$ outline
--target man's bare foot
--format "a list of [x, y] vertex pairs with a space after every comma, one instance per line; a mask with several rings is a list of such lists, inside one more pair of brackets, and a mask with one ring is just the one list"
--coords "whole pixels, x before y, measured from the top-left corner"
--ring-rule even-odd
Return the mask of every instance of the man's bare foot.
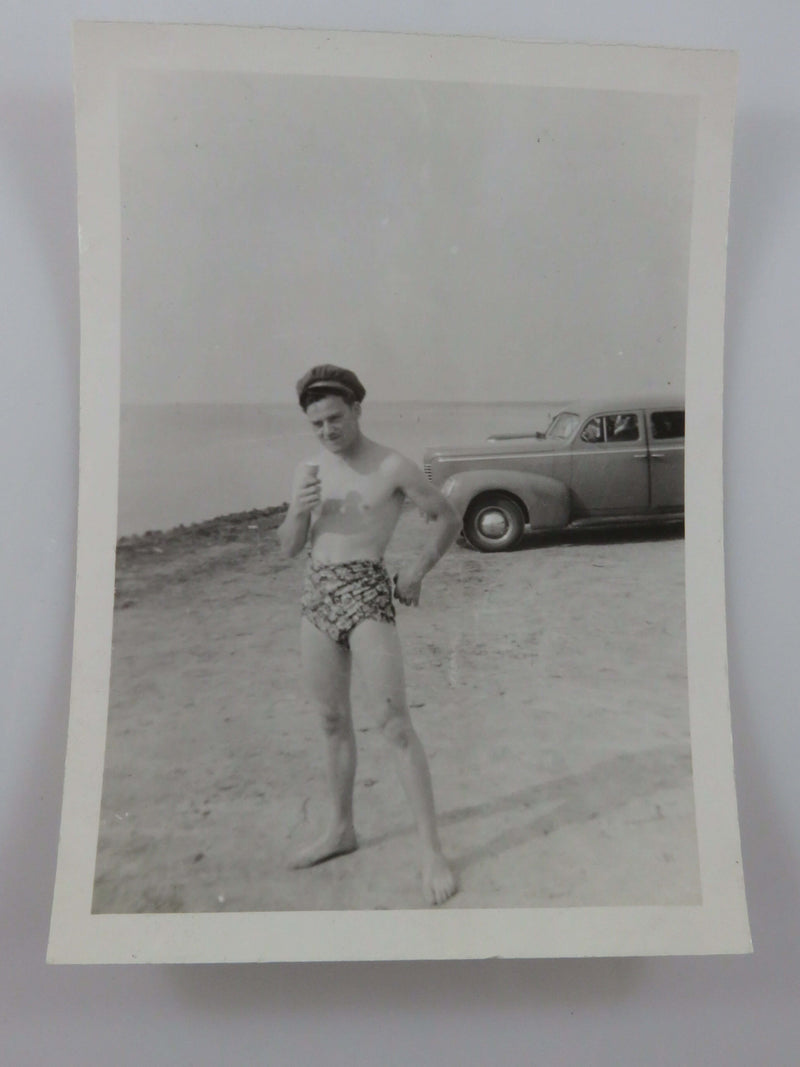
[[436, 905], [442, 904], [457, 892], [458, 884], [456, 876], [449, 866], [441, 853], [434, 853], [429, 859], [424, 862], [422, 872], [423, 892], [427, 902]]
[[350, 827], [343, 830], [337, 830], [329, 831], [316, 841], [298, 851], [289, 861], [289, 867], [296, 869], [308, 868], [336, 857], [350, 853], [356, 850], [358, 846], [355, 831]]

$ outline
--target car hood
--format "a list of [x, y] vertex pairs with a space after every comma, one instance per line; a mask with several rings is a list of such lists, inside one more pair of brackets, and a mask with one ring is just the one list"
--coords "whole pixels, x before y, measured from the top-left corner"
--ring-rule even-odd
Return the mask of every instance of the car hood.
[[425, 460], [442, 459], [454, 459], [472, 457], [510, 456], [515, 454], [528, 455], [535, 453], [547, 454], [565, 446], [566, 442], [539, 438], [534, 435], [515, 436], [499, 440], [487, 440], [464, 446], [432, 446], [425, 451]]

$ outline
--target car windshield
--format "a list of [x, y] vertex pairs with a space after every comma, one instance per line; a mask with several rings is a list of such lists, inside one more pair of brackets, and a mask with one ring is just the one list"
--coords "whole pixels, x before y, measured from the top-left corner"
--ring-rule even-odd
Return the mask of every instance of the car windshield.
[[571, 438], [577, 427], [579, 420], [579, 416], [571, 412], [562, 412], [553, 418], [545, 434], [546, 439], [556, 439], [565, 440]]

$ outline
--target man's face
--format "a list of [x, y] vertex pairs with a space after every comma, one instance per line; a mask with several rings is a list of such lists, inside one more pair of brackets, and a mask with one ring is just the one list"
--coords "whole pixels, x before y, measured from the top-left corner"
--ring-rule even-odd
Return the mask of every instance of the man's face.
[[314, 432], [325, 448], [335, 454], [347, 453], [357, 442], [360, 434], [359, 426], [360, 406], [357, 402], [350, 405], [340, 396], [330, 395], [309, 404], [305, 411]]

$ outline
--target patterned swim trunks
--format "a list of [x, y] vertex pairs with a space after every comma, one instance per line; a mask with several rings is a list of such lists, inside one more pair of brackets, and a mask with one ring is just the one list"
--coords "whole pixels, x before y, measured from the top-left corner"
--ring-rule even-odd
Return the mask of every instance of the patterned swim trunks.
[[355, 560], [333, 564], [318, 563], [311, 560], [307, 569], [301, 607], [302, 614], [318, 629], [344, 648], [349, 648], [349, 636], [358, 624], [367, 619], [374, 619], [392, 624], [395, 620], [391, 581], [383, 561]]

